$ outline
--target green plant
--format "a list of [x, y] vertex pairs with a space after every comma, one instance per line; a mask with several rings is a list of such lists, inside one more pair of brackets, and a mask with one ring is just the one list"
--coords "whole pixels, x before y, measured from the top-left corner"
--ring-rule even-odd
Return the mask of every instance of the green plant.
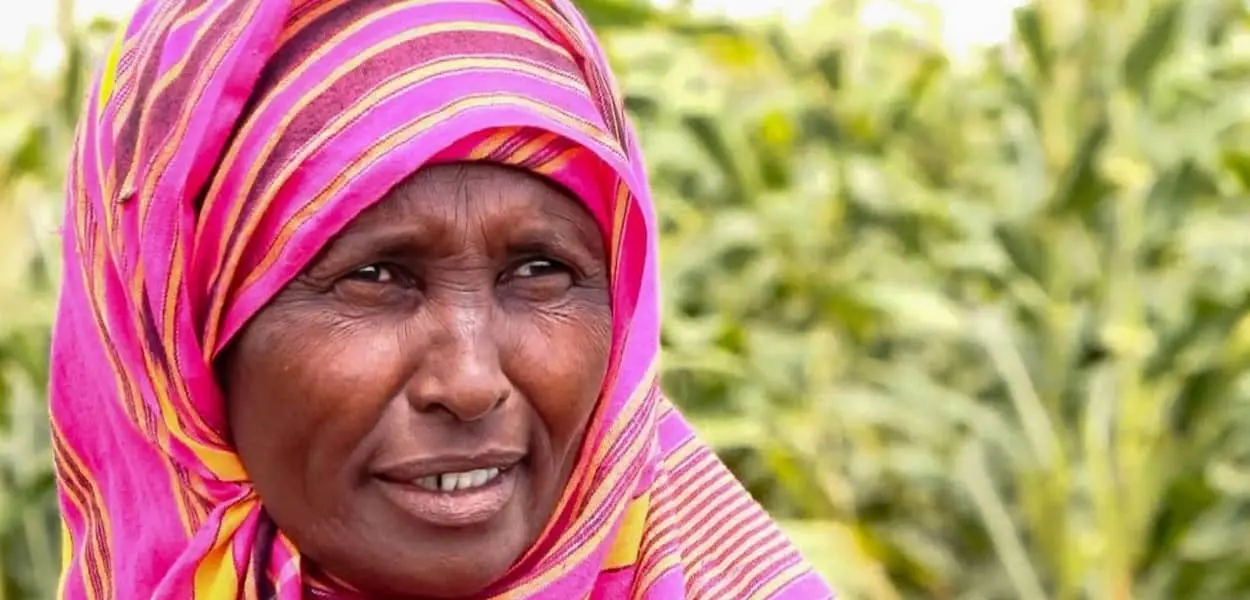
[[672, 27], [609, 35], [642, 134], [665, 224], [666, 385], [755, 493], [779, 516], [800, 520], [793, 531], [850, 597], [1071, 598], [1225, 598], [1246, 594], [1248, 552], [1243, 549], [1247, 439], [1245, 363], [1249, 285], [1237, 223], [1247, 222], [1245, 138], [1245, 7], [1235, 2], [1091, 1], [1032, 4], [1017, 12], [1014, 37], [1006, 46], [957, 65], [924, 35], [865, 31], [854, 19], [858, 2], [830, 2], [803, 27], [748, 23], [694, 34]]

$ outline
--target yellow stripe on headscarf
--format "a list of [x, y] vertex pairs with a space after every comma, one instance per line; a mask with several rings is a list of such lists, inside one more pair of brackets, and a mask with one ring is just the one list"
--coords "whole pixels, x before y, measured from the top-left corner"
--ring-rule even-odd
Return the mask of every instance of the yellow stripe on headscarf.
[[232, 536], [241, 526], [258, 500], [254, 497], [237, 503], [225, 511], [213, 546], [200, 562], [194, 577], [194, 599], [204, 599], [235, 598], [239, 593], [239, 574], [237, 570], [232, 542]]
[[603, 566], [607, 570], [632, 566], [637, 560], [641, 545], [646, 521], [650, 506], [649, 493], [643, 495], [632, 501], [626, 511], [623, 521]]
[[102, 71], [96, 103], [96, 111], [97, 115], [101, 114], [115, 86], [117, 70], [125, 40], [125, 34], [129, 26], [129, 22], [122, 24], [119, 30], [106, 58]]
[[57, 599], [63, 598], [73, 556], [73, 546], [74, 542], [68, 526], [64, 518], [60, 518], [60, 525], [61, 547], [61, 571], [58, 579], [57, 590]]

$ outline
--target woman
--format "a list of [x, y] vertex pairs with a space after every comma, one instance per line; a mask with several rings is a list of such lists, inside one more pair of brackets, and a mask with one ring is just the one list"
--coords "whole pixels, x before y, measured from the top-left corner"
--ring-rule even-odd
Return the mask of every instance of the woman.
[[708, 598], [827, 598], [833, 595], [657, 390], [656, 229], [640, 154], [600, 50], [585, 22], [566, 0], [148, 0], [137, 9], [98, 77], [73, 150], [65, 231], [66, 273], [54, 341], [51, 413], [67, 554], [60, 596], [67, 598]]

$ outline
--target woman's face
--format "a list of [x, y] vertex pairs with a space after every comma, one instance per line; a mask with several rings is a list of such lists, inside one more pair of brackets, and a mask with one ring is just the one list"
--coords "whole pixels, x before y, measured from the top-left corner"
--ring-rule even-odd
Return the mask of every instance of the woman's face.
[[228, 353], [223, 367], [233, 439], [267, 512], [304, 555], [322, 569], [379, 598], [456, 597], [478, 592], [500, 577], [540, 534], [561, 496], [605, 376], [611, 339], [608, 269], [601, 234], [589, 213], [575, 200], [533, 175], [491, 165], [451, 165], [425, 168], [351, 223], [299, 276], [250, 322]]

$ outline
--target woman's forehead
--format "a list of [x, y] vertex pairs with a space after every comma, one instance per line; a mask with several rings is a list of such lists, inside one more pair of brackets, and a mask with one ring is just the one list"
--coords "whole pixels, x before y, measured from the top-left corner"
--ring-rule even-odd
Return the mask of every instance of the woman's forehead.
[[428, 165], [420, 169], [346, 226], [340, 238], [381, 228], [399, 229], [430, 238], [449, 235], [462, 237], [468, 233], [520, 243], [526, 240], [536, 243], [547, 237], [561, 238], [590, 247], [601, 247], [608, 236], [581, 199], [551, 180], [518, 167], [482, 161]]

